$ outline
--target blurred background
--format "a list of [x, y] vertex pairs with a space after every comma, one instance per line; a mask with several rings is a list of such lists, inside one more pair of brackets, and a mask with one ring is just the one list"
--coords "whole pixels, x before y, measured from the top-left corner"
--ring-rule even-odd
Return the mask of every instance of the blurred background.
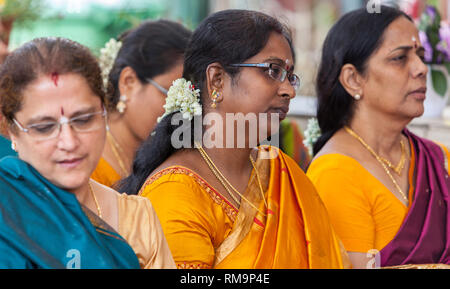
[[[314, 89], [313, 80], [317, 69], [321, 45], [329, 29], [341, 15], [347, 12], [367, 5], [368, 0], [0, 0], [1, 18], [4, 32], [3, 37], [10, 50], [36, 37], [45, 36], [63, 36], [77, 41], [91, 48], [94, 53], [98, 55], [100, 49], [110, 38], [115, 37], [125, 30], [137, 25], [144, 19], [166, 18], [178, 21], [190, 28], [195, 29], [199, 22], [211, 13], [220, 10], [231, 8], [249, 9], [262, 11], [277, 17], [287, 24], [292, 28], [298, 57], [296, 66], [298, 74], [302, 77], [303, 84], [299, 95], [314, 95]], [[399, 6], [417, 19], [427, 3], [439, 7], [443, 19], [447, 19], [450, 0], [389, 0], [387, 1], [377, 1]]]
[[[180, 22], [193, 30], [208, 15], [216, 11], [231, 8], [258, 10], [277, 17], [290, 26], [293, 32], [297, 54], [296, 73], [302, 78], [302, 86], [291, 106], [291, 115], [298, 117], [300, 126], [304, 129], [306, 119], [315, 114], [314, 80], [318, 67], [322, 43], [328, 31], [341, 15], [352, 10], [376, 3], [380, 3], [396, 6], [407, 12], [413, 18], [418, 21], [427, 5], [433, 5], [440, 12], [443, 22], [447, 22], [450, 14], [450, 0], [0, 0], [0, 34], [2, 42], [0, 50], [7, 48], [11, 50], [36, 37], [45, 36], [63, 36], [77, 41], [91, 48], [97, 56], [100, 50], [109, 39], [117, 36], [125, 30], [137, 25], [144, 19], [166, 18]], [[445, 120], [445, 125], [450, 139], [450, 121]], [[448, 104], [448, 92], [445, 100]], [[450, 110], [444, 113], [449, 114]]]

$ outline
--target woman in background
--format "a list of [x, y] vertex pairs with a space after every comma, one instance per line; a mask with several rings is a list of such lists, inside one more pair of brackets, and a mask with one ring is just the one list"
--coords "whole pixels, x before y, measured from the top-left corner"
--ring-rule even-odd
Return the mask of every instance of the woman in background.
[[317, 116], [322, 135], [314, 146], [315, 157], [308, 170], [307, 174], [315, 185], [327, 208], [334, 226], [346, 249], [355, 268], [367, 268], [373, 264], [379, 266], [390, 266], [414, 264], [450, 264], [450, 206], [449, 201], [450, 185], [448, 165], [449, 152], [445, 147], [414, 135], [406, 127], [410, 121], [424, 113], [427, 67], [423, 62], [424, 50], [419, 40], [418, 31], [413, 22], [407, 15], [397, 9], [381, 6], [381, 13], [370, 14], [364, 8], [344, 15], [329, 32], [324, 44], [322, 58], [317, 80], [318, 106]]
[[183, 69], [183, 55], [191, 32], [180, 24], [167, 20], [145, 21], [137, 27], [125, 33], [119, 38], [119, 42], [112, 41], [106, 52], [110, 56], [109, 63], [103, 64], [103, 72], [107, 86], [107, 99], [109, 115], [108, 122], [107, 140], [101, 159], [91, 178], [111, 188], [119, 180], [129, 175], [136, 150], [155, 127], [157, 118], [163, 114], [167, 90], [174, 80], [181, 77]]
[[[15, 155], [14, 149], [13, 151], [12, 149], [10, 140], [6, 138], [2, 134], [7, 132], [4, 132], [2, 127], [0, 126], [0, 159], [5, 156], [11, 155]], [[5, 34], [5, 30], [3, 26], [0, 21], [0, 65], [2, 64], [4, 60], [7, 56], [9, 54], [7, 42], [7, 37]], [[2, 117], [0, 113], [0, 124], [2, 123]]]

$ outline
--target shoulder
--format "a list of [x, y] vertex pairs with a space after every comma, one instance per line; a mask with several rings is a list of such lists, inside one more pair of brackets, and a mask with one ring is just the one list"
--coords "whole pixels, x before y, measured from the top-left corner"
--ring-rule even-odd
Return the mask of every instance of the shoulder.
[[212, 204], [217, 198], [218, 194], [215, 189], [208, 184], [199, 174], [188, 168], [180, 166], [173, 166], [164, 169], [151, 176], [145, 183], [140, 191], [139, 195], [150, 199], [152, 202], [159, 210], [164, 209], [168, 209], [174, 206], [178, 206], [178, 209], [185, 208], [204, 210]]
[[152, 215], [154, 211], [153, 207], [149, 199], [146, 198], [141, 196], [132, 195], [128, 195], [125, 193], [119, 194], [121, 193], [117, 193], [117, 197], [119, 205], [119, 210], [123, 210], [135, 212], [142, 212], [148, 215]]
[[207, 183], [199, 174], [188, 168], [180, 166], [173, 166], [160, 171], [149, 178], [140, 191], [140, 195], [150, 199], [159, 216], [166, 215], [172, 215], [176, 213], [187, 215], [194, 215], [197, 217], [201, 216], [205, 217], [214, 215], [219, 218], [224, 212], [231, 220], [235, 220], [237, 213], [237, 209], [232, 206], [218, 191]]
[[[119, 221], [119, 230], [123, 231], [131, 228], [131, 227], [140, 228], [142, 231], [144, 227], [148, 227], [145, 231], [150, 231], [156, 229], [160, 226], [158, 217], [153, 206], [151, 202], [148, 198], [143, 197], [134, 195], [128, 195], [126, 193], [118, 194], [117, 201], [118, 201]], [[122, 225], [126, 223], [126, 226]], [[136, 224], [133, 226], [130, 224]]]
[[307, 171], [308, 177], [316, 177], [328, 172], [332, 172], [340, 174], [360, 174], [363, 168], [361, 164], [355, 159], [349, 156], [339, 153], [331, 153], [325, 154], [319, 156], [312, 161]]
[[[161, 170], [149, 177], [143, 185], [139, 194], [146, 197], [150, 194], [156, 191], [164, 190], [165, 193], [174, 194], [180, 193], [195, 192], [199, 190], [205, 190], [210, 189], [209, 185], [195, 172], [192, 170], [183, 166], [172, 166]], [[180, 187], [184, 187], [186, 190], [182, 191], [178, 190]]]
[[375, 178], [357, 161], [351, 157], [339, 154], [327, 154], [319, 157], [312, 162], [307, 172], [307, 175], [315, 187], [320, 196], [325, 203], [341, 204], [342, 202], [353, 203], [363, 203], [367, 207], [371, 202], [370, 192], [377, 190], [379, 186]]

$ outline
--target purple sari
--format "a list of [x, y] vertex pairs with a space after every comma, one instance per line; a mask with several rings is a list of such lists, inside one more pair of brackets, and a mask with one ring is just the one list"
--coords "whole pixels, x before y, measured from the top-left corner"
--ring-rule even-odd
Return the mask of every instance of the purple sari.
[[438, 145], [431, 141], [419, 137], [406, 130], [404, 132], [412, 141], [416, 157], [415, 170], [416, 174], [414, 195], [410, 209], [394, 239], [385, 247], [380, 251], [382, 267], [411, 264], [450, 264], [450, 218], [449, 203], [450, 181], [448, 174], [448, 162], [444, 150]]

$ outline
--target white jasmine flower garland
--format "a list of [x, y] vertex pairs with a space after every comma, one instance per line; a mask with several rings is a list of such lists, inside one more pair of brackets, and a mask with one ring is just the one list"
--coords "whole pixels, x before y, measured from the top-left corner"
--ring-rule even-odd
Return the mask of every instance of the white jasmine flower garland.
[[183, 78], [181, 78], [174, 81], [167, 94], [166, 103], [163, 107], [165, 108], [165, 112], [162, 116], [157, 119], [158, 124], [165, 116], [174, 112], [179, 111], [182, 113], [184, 119], [192, 120], [193, 117], [202, 115], [202, 108], [200, 104], [200, 90], [195, 88], [190, 82]]
[[106, 92], [109, 76], [109, 74], [115, 62], [117, 55], [119, 51], [122, 46], [122, 42], [115, 40], [117, 39], [111, 38], [105, 45], [105, 47], [100, 50], [99, 65], [101, 69], [101, 71], [103, 82], [103, 87], [105, 92]]
[[304, 134], [305, 138], [303, 142], [306, 147], [307, 147], [309, 152], [312, 157], [313, 153], [313, 147], [315, 143], [321, 135], [321, 131], [317, 118], [309, 118], [307, 128], [304, 132]]

